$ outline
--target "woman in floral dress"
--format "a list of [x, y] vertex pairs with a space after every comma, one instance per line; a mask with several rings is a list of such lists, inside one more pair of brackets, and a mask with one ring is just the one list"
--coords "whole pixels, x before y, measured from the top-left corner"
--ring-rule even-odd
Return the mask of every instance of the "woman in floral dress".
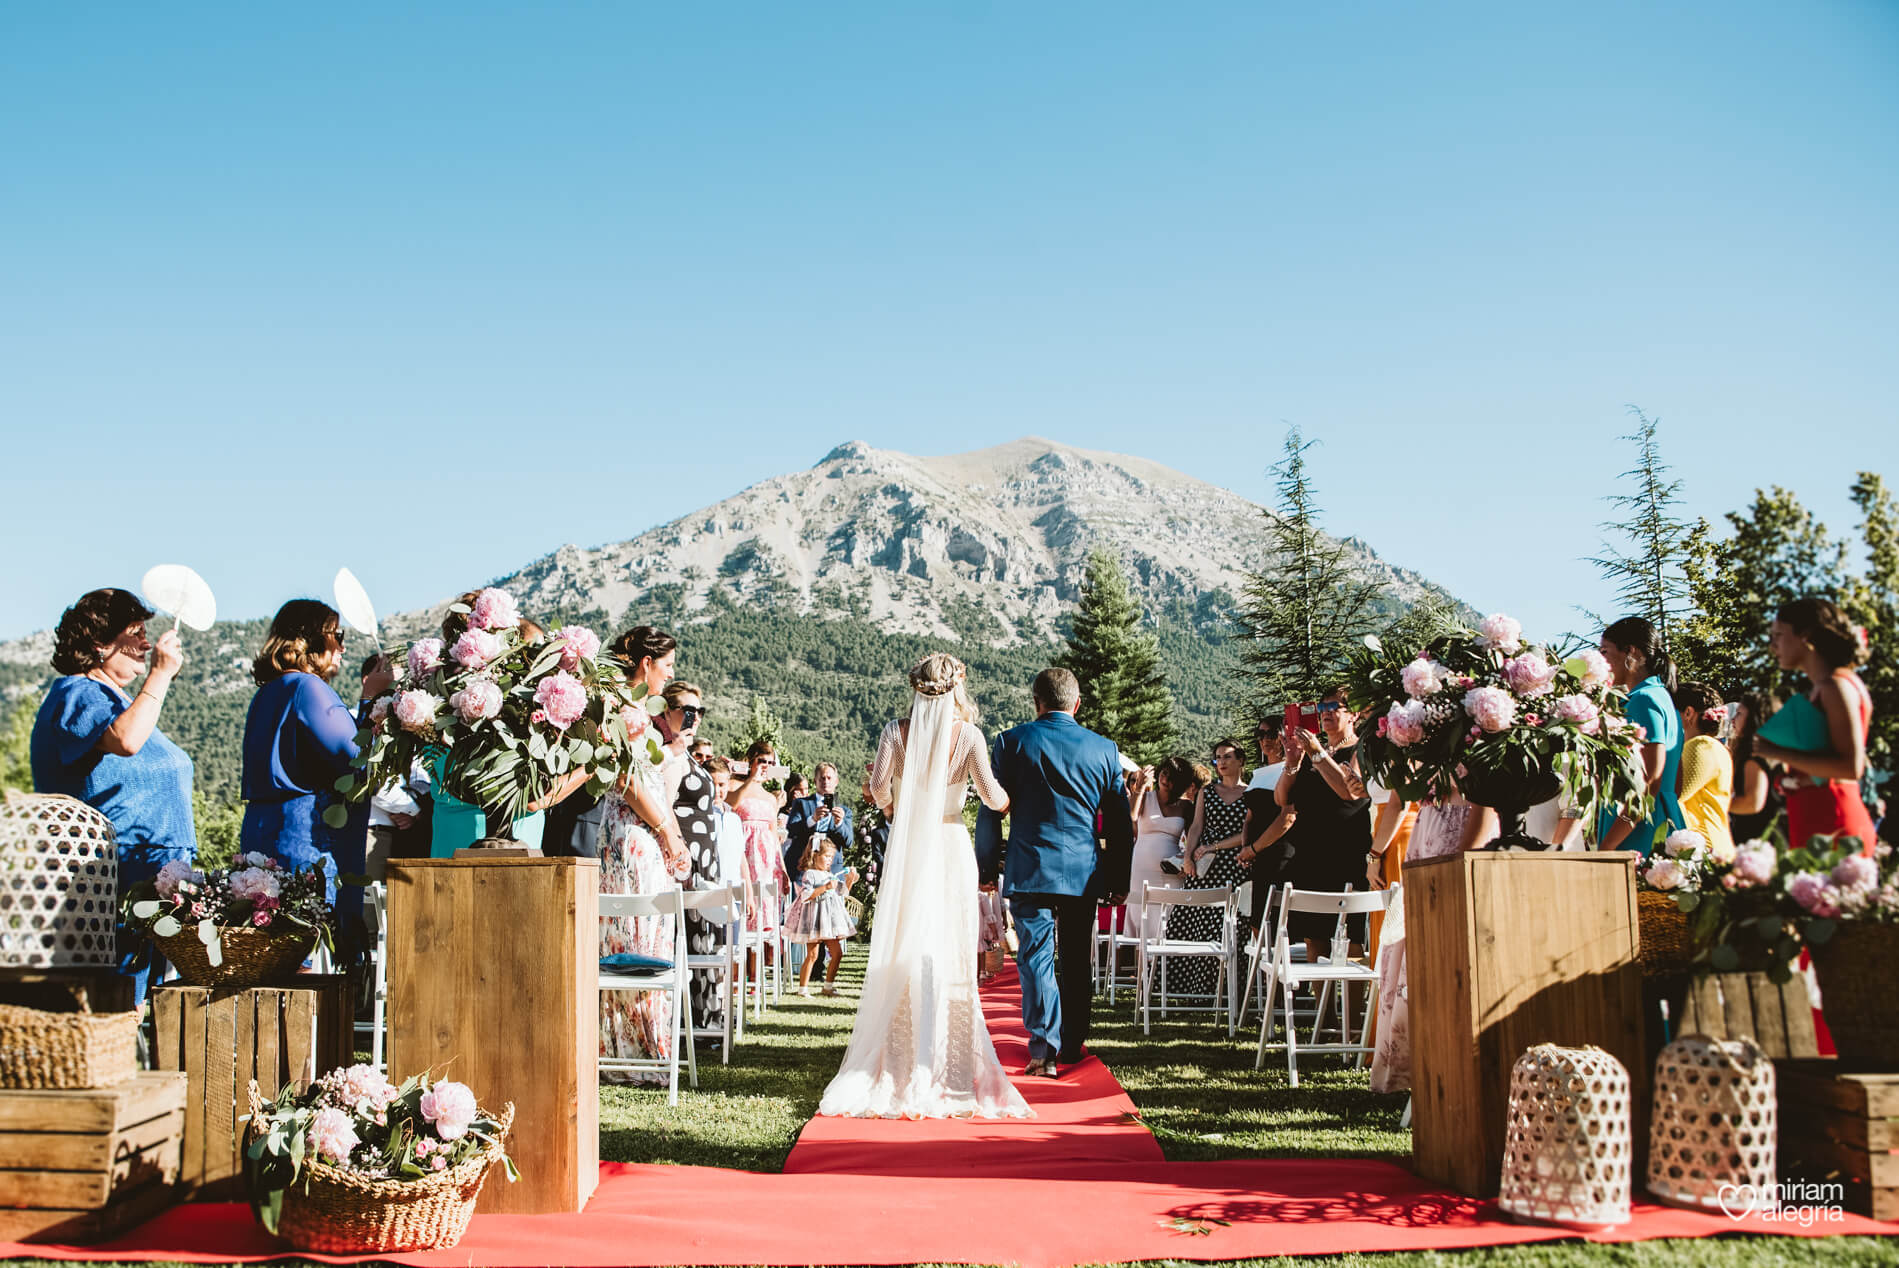
[[[728, 796], [728, 802], [740, 817], [745, 835], [745, 868], [746, 926], [751, 932], [776, 931], [781, 924], [783, 905], [788, 899], [790, 880], [783, 857], [783, 841], [779, 829], [780, 804], [777, 795], [764, 786], [768, 771], [777, 764], [776, 750], [769, 741], [756, 741], [747, 752], [748, 773]], [[765, 886], [771, 886], [776, 896], [771, 902], [764, 899]]]
[[[619, 895], [652, 895], [678, 888], [678, 880], [690, 874], [690, 859], [664, 796], [661, 768], [637, 756], [618, 786], [604, 797], [600, 847], [601, 893]], [[600, 1009], [600, 1053], [603, 1058], [667, 1060], [672, 1054], [674, 1042], [670, 1003], [663, 993], [648, 991], [602, 991]], [[634, 683], [644, 683], [650, 695], [658, 695], [673, 675], [675, 641], [663, 631], [640, 625], [617, 638], [611, 649]], [[675, 935], [672, 916], [602, 919], [599, 955], [635, 953], [671, 959]], [[605, 1081], [637, 1083], [665, 1082], [661, 1071], [602, 1071]], [[645, 730], [649, 716], [643, 704], [633, 704], [623, 712], [631, 729]]]

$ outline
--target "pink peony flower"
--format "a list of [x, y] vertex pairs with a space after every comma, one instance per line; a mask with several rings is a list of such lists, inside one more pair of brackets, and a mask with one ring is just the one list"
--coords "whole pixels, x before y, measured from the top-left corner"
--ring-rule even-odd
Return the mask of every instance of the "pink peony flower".
[[447, 1160], [442, 1154], [436, 1154], [432, 1159], [430, 1163], [431, 1170], [439, 1172], [445, 1170], [447, 1166]]
[[237, 861], [253, 868], [260, 868], [272, 870], [280, 870], [280, 865], [277, 860], [262, 852], [252, 851], [240, 855]]
[[449, 654], [458, 665], [470, 670], [480, 670], [500, 656], [503, 650], [503, 644], [500, 636], [471, 627], [457, 639]]
[[1794, 874], [1787, 882], [1787, 893], [1796, 903], [1811, 914], [1822, 917], [1835, 917], [1841, 913], [1838, 891], [1828, 882], [1827, 877], [1817, 872], [1803, 871]]
[[263, 928], [267, 927], [272, 923], [273, 917], [271, 910], [261, 907], [252, 912], [251, 921], [254, 927]]
[[1772, 844], [1759, 841], [1752, 841], [1739, 846], [1736, 851], [1730, 876], [1734, 888], [1751, 888], [1766, 885], [1774, 878], [1778, 865], [1778, 853]]
[[392, 709], [394, 697], [390, 695], [379, 696], [372, 704], [369, 715], [369, 722], [372, 727], [380, 727], [386, 719]]
[[406, 659], [407, 670], [411, 679], [418, 681], [442, 666], [444, 644], [442, 638], [428, 637], [419, 640], [410, 646]]
[[1706, 849], [1708, 843], [1704, 835], [1693, 829], [1684, 829], [1673, 832], [1664, 839], [1663, 848], [1668, 857], [1679, 859], [1684, 858], [1694, 859]]
[[1558, 671], [1539, 651], [1529, 651], [1506, 662], [1503, 675], [1513, 691], [1524, 698], [1534, 698], [1549, 694]]
[[400, 1098], [400, 1089], [389, 1082], [380, 1070], [369, 1064], [357, 1064], [329, 1072], [320, 1078], [319, 1084], [328, 1102], [365, 1116], [373, 1116]]
[[1508, 730], [1516, 718], [1517, 708], [1515, 699], [1504, 689], [1493, 687], [1475, 687], [1463, 696], [1463, 708], [1485, 732], [1496, 733]]
[[1513, 655], [1521, 647], [1520, 636], [1523, 629], [1519, 621], [1502, 614], [1493, 614], [1484, 618], [1479, 624], [1479, 633], [1486, 644], [1492, 648]]
[[521, 617], [514, 600], [506, 591], [492, 587], [482, 589], [473, 603], [470, 615], [470, 627], [485, 630], [498, 630], [513, 629], [519, 624]]
[[1612, 672], [1607, 661], [1598, 650], [1590, 647], [1565, 660], [1564, 668], [1578, 679], [1585, 690], [1596, 691], [1608, 686], [1612, 680]]
[[403, 729], [416, 733], [422, 733], [432, 729], [442, 703], [441, 698], [425, 691], [412, 690], [402, 692], [397, 696], [393, 712]]
[[229, 888], [236, 899], [255, 901], [260, 898], [277, 898], [282, 890], [275, 874], [268, 870], [254, 867], [233, 873], [229, 879]]
[[1385, 734], [1393, 744], [1403, 747], [1412, 745], [1423, 739], [1425, 734], [1424, 706], [1415, 700], [1407, 703], [1394, 703], [1381, 722]]
[[645, 733], [650, 723], [651, 716], [643, 706], [636, 704], [623, 707], [619, 713], [625, 726], [630, 741]]
[[1585, 734], [1597, 734], [1600, 730], [1600, 709], [1588, 696], [1578, 693], [1560, 697], [1555, 703], [1553, 713], [1557, 719], [1577, 725]]
[[1665, 857], [1652, 860], [1644, 874], [1644, 878], [1651, 887], [1660, 890], [1672, 890], [1681, 888], [1688, 878], [1687, 871], [1675, 859]]
[[535, 702], [542, 706], [548, 723], [564, 731], [582, 716], [587, 704], [586, 690], [581, 681], [562, 671], [557, 671], [540, 681], [535, 690]]
[[1403, 686], [1408, 695], [1415, 699], [1437, 693], [1443, 688], [1447, 671], [1443, 665], [1420, 656], [1403, 668], [1401, 675]]
[[595, 658], [601, 649], [601, 639], [588, 628], [577, 626], [565, 626], [558, 633], [557, 637], [561, 645], [560, 668], [570, 672], [578, 669], [582, 661]]
[[310, 1145], [318, 1153], [336, 1163], [343, 1163], [359, 1142], [349, 1115], [342, 1110], [332, 1107], [325, 1107], [316, 1112], [310, 1128]]
[[204, 880], [203, 874], [195, 869], [190, 861], [174, 859], [163, 866], [155, 879], [155, 886], [161, 898], [171, 899], [176, 896], [181, 884], [201, 885]]
[[471, 723], [498, 715], [503, 701], [503, 692], [498, 684], [488, 679], [478, 678], [470, 681], [459, 691], [450, 696], [448, 702], [464, 723]]
[[420, 1098], [419, 1107], [424, 1119], [433, 1124], [439, 1136], [445, 1140], [455, 1140], [463, 1137], [479, 1115], [473, 1092], [465, 1085], [449, 1080], [437, 1084]]
[[1851, 855], [1841, 860], [1832, 871], [1830, 879], [1833, 885], [1843, 891], [1865, 891], [1869, 893], [1878, 887], [1878, 867], [1873, 859], [1860, 855]]

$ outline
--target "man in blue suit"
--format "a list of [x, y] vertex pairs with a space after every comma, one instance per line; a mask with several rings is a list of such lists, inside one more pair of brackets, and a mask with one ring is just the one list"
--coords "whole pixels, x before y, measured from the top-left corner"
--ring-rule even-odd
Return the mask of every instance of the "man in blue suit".
[[[1133, 842], [1131, 821], [1118, 749], [1112, 742], [1075, 722], [1080, 689], [1072, 672], [1048, 668], [1032, 685], [1037, 719], [996, 737], [991, 766], [1011, 799], [1004, 886], [1016, 924], [1024, 1022], [1030, 1037], [1030, 1060], [1024, 1074], [1056, 1078], [1059, 1067], [1084, 1060], [1092, 999], [1092, 949], [1097, 904], [1123, 902], [1128, 885]], [[994, 882], [1002, 849], [1001, 816], [985, 808], [979, 813], [975, 842], [981, 881]]]

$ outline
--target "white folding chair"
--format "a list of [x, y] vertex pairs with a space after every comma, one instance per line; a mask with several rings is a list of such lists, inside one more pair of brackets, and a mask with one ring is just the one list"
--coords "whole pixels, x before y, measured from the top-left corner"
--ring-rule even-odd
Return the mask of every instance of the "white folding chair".
[[599, 988], [602, 994], [615, 991], [664, 992], [669, 998], [673, 1048], [671, 1058], [600, 1057], [598, 1063], [599, 1070], [664, 1070], [669, 1072], [669, 1106], [678, 1104], [680, 1047], [683, 1042], [692, 1087], [697, 1088], [696, 1052], [686, 1002], [690, 987], [684, 913], [686, 909], [683, 892], [676, 890], [650, 895], [601, 894], [598, 902], [601, 919], [672, 917], [674, 928], [672, 968], [653, 974], [623, 974], [599, 973]]
[[386, 1011], [387, 908], [386, 889], [384, 882], [372, 882], [365, 888], [364, 911], [374, 943], [373, 961], [368, 982], [371, 987], [371, 1020], [354, 1022], [354, 1033], [358, 1040], [366, 1036], [370, 1039], [371, 1064], [381, 1071], [385, 1066]]
[[1098, 925], [1094, 936], [1095, 990], [1100, 991], [1105, 980], [1109, 1004], [1114, 1005], [1118, 988], [1135, 989], [1135, 980], [1131, 970], [1124, 973], [1120, 967], [1124, 951], [1137, 953], [1138, 936], [1128, 930], [1137, 927], [1137, 898], [1131, 895], [1126, 903], [1117, 910], [1108, 930], [1101, 930]]
[[756, 974], [746, 982], [747, 970], [742, 969], [742, 983], [748, 984], [753, 994], [754, 1020], [762, 1020], [766, 1004], [766, 992], [770, 992], [774, 1002], [782, 997], [782, 967], [784, 959], [783, 915], [780, 891], [774, 879], [768, 878], [757, 882], [759, 923], [770, 920], [770, 929], [753, 928], [749, 917], [741, 921], [739, 944], [741, 955], [756, 955]]
[[[1247, 964], [1243, 979], [1237, 1013], [1237, 1024], [1243, 1027], [1257, 986], [1261, 1007], [1271, 1010], [1265, 983], [1271, 964], [1272, 933], [1276, 923], [1280, 894], [1272, 891], [1262, 914], [1260, 928], [1252, 931], [1245, 943], [1243, 951]], [[1289, 951], [1293, 961], [1303, 963], [1306, 957], [1305, 944], [1301, 941], [1293, 944]], [[1310, 1008], [1299, 1011], [1309, 1018]]]
[[[1225, 1012], [1229, 1037], [1234, 1033], [1233, 1002], [1237, 986], [1236, 909], [1232, 886], [1190, 890], [1158, 888], [1144, 881], [1141, 888], [1142, 921], [1137, 924], [1136, 971], [1137, 1000], [1142, 1016], [1143, 1034], [1151, 1033], [1151, 1009], [1157, 985], [1161, 998], [1161, 1012], [1164, 1018], [1170, 1010], [1194, 1012]], [[1214, 993], [1207, 1004], [1172, 1004], [1167, 975], [1168, 960], [1183, 957], [1210, 957], [1219, 961]], [[1169, 938], [1166, 929], [1171, 908], [1219, 908], [1220, 928], [1215, 939], [1195, 940]]]
[[[1294, 992], [1303, 984], [1316, 983], [1322, 989], [1312, 1022], [1312, 1040], [1302, 1047], [1306, 1053], [1350, 1053], [1361, 1059], [1372, 1051], [1369, 1042], [1370, 1021], [1377, 1004], [1378, 949], [1373, 947], [1367, 964], [1348, 958], [1323, 957], [1313, 964], [1292, 958], [1288, 923], [1293, 912], [1336, 915], [1334, 941], [1346, 933], [1349, 917], [1389, 909], [1393, 891], [1301, 891], [1288, 884], [1281, 890], [1270, 962], [1262, 995], [1264, 999], [1255, 1068], [1261, 1068], [1270, 1043], [1274, 1021], [1272, 999], [1276, 991], [1281, 999], [1290, 1086], [1298, 1087], [1297, 1057], [1301, 1049], [1293, 1003]], [[1345, 994], [1352, 982], [1368, 985], [1364, 1020], [1355, 1045], [1346, 1033]], [[1339, 986], [1340, 1043], [1330, 1045], [1317, 1042], [1332, 986]]]
[[719, 1027], [694, 1026], [694, 1035], [720, 1038], [722, 1046], [721, 1064], [728, 1064], [733, 1040], [734, 1011], [742, 1012], [742, 1002], [734, 1004], [732, 986], [741, 978], [743, 954], [735, 937], [731, 917], [735, 906], [742, 910], [742, 884], [682, 892], [686, 911], [707, 913], [720, 918], [714, 922], [720, 929], [720, 943], [714, 952], [694, 954], [688, 951], [687, 968], [697, 974], [708, 974], [716, 977], [722, 1022]]

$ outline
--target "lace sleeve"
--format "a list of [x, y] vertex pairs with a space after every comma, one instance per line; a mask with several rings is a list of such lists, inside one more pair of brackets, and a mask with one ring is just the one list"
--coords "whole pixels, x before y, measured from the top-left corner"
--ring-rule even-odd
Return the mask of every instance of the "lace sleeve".
[[970, 780], [983, 803], [993, 810], [1006, 812], [1010, 803], [1009, 795], [996, 778], [991, 767], [988, 751], [981, 731], [973, 725], [964, 723], [959, 736], [959, 760], [951, 780]]
[[895, 778], [901, 775], [903, 762], [902, 723], [893, 719], [883, 730], [876, 753], [870, 777], [870, 792], [879, 809], [888, 813], [892, 804], [892, 785]]

